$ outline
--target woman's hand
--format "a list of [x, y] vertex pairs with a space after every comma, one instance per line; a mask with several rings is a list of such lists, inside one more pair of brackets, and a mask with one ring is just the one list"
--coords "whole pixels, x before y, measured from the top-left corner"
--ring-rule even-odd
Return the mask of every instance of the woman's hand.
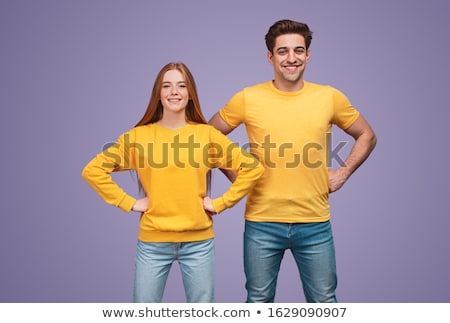
[[203, 205], [204, 209], [208, 215], [212, 216], [216, 214], [218, 214], [217, 213], [214, 208], [212, 203], [212, 199], [210, 197], [206, 196], [203, 199]]
[[145, 197], [137, 200], [136, 201], [132, 208], [132, 211], [139, 212], [141, 213], [146, 211], [148, 208], [148, 197]]

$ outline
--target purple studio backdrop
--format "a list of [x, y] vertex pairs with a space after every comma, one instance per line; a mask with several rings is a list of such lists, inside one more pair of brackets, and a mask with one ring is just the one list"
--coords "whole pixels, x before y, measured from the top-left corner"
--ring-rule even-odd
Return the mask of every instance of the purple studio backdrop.
[[[448, 199], [449, 168], [445, 163], [449, 158], [446, 128], [450, 115], [448, 106], [449, 40], [450, 21], [447, 16], [450, 6], [446, 0], [410, 1], [332, 1], [153, 1], [97, 0], [69, 1], [47, 0], [2, 0], [0, 4], [1, 134], [3, 145], [1, 155], [0, 290], [0, 302], [131, 302], [134, 261], [139, 215], [125, 213], [103, 202], [80, 177], [82, 167], [108, 143], [135, 124], [144, 113], [156, 74], [163, 65], [174, 60], [185, 62], [194, 74], [205, 116], [209, 119], [237, 91], [243, 87], [272, 79], [273, 71], [266, 57], [264, 34], [274, 21], [285, 18], [306, 22], [314, 32], [310, 62], [304, 77], [309, 81], [332, 85], [343, 91], [372, 124], [379, 138], [378, 146], [367, 162], [353, 175], [344, 188], [331, 196], [332, 221], [335, 235], [339, 283], [337, 293], [340, 302], [450, 302], [450, 245]], [[215, 218], [217, 269], [217, 302], [244, 302], [246, 294], [242, 260], [244, 200]], [[291, 255], [287, 251], [278, 280], [276, 302], [304, 302], [299, 276]], [[179, 267], [175, 264], [169, 277], [164, 297], [165, 302], [185, 302]], [[129, 193], [137, 193], [137, 184], [129, 173], [114, 176]], [[230, 185], [218, 170], [213, 177], [213, 197]], [[229, 136], [241, 145], [248, 141], [241, 126]], [[347, 142], [341, 153], [350, 147], [349, 138], [336, 131], [333, 143]]]

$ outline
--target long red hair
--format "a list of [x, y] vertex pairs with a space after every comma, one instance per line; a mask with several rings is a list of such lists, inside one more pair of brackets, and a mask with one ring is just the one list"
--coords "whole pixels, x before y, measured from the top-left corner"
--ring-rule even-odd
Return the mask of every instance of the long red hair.
[[189, 96], [189, 100], [185, 110], [186, 118], [187, 121], [197, 123], [206, 124], [207, 122], [201, 110], [195, 82], [193, 75], [185, 64], [181, 62], [171, 62], [164, 66], [157, 75], [150, 98], [148, 106], [143, 116], [136, 126], [146, 125], [161, 120], [163, 113], [163, 108], [160, 96], [163, 78], [166, 72], [170, 70], [177, 70], [182, 74], [187, 86]]

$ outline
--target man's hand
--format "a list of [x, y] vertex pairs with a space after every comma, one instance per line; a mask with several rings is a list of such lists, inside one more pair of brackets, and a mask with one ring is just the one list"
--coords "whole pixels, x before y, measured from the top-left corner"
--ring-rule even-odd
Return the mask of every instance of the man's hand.
[[335, 192], [341, 188], [345, 183], [347, 180], [349, 176], [347, 171], [346, 171], [344, 167], [340, 167], [342, 168], [334, 169], [329, 169], [329, 192], [331, 193]]

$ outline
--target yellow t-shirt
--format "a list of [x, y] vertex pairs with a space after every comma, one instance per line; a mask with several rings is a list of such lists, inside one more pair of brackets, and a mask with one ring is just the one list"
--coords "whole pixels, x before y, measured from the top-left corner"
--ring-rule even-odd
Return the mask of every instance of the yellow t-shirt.
[[99, 195], [107, 202], [129, 212], [136, 200], [121, 188], [111, 177], [111, 171], [135, 170], [149, 200], [149, 209], [142, 214], [138, 239], [148, 242], [181, 242], [205, 240], [214, 237], [211, 217], [206, 214], [203, 208], [203, 198], [206, 194], [207, 186], [207, 172], [213, 168], [231, 169], [238, 172], [237, 179], [223, 195], [212, 200], [215, 210], [219, 212], [234, 205], [245, 196], [264, 171], [263, 166], [250, 154], [230, 141], [227, 137], [211, 126], [203, 124], [190, 124], [175, 130], [169, 129], [156, 124], [151, 124], [134, 128], [119, 137], [116, 143], [93, 158], [82, 171], [82, 176]]
[[248, 135], [250, 150], [265, 166], [264, 174], [251, 191], [247, 198], [245, 218], [249, 221], [294, 223], [321, 222], [329, 220], [330, 216], [328, 197], [328, 140], [333, 124], [343, 129], [350, 127], [360, 114], [351, 104], [344, 94], [332, 87], [306, 82], [301, 90], [296, 92], [285, 92], [278, 90], [271, 81], [246, 88], [235, 94], [220, 111], [220, 115], [232, 128], [244, 123]]

